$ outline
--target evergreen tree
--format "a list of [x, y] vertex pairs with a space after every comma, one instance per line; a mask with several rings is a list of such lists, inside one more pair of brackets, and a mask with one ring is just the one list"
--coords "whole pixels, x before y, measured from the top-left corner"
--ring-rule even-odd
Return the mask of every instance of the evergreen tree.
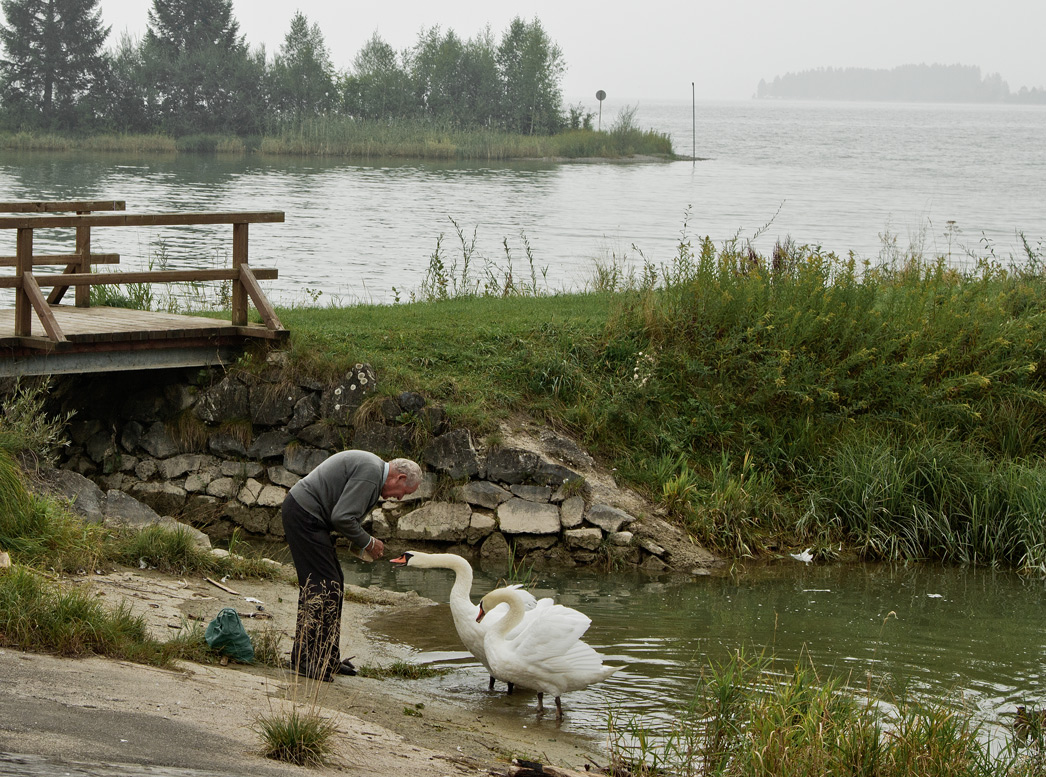
[[140, 40], [132, 39], [126, 32], [121, 35], [116, 48], [109, 53], [111, 68], [105, 91], [106, 107], [104, 112], [110, 130], [123, 132], [149, 132], [156, 129], [154, 86], [145, 75], [143, 56], [143, 44]]
[[335, 103], [334, 74], [328, 49], [321, 30], [316, 23], [310, 26], [306, 17], [299, 10], [292, 19], [290, 28], [270, 70], [270, 105], [280, 116], [291, 116], [298, 119], [330, 111]]
[[71, 128], [93, 118], [96, 94], [107, 75], [107, 63], [102, 47], [109, 31], [102, 23], [98, 0], [3, 0], [2, 5], [6, 23], [0, 26], [0, 36], [5, 56], [0, 62], [0, 87], [4, 112], [8, 120], [55, 128]]
[[143, 51], [143, 68], [145, 79], [155, 85], [153, 102], [161, 127], [175, 134], [221, 132], [248, 133], [258, 131], [264, 114], [264, 53], [250, 53], [233, 15], [231, 0], [153, 0]]

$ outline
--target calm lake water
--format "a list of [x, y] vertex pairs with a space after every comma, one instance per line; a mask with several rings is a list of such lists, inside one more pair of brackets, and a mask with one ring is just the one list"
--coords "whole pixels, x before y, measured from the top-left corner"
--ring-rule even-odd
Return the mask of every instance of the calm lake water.
[[[604, 731], [607, 702], [659, 725], [667, 708], [691, 699], [701, 668], [742, 648], [751, 654], [767, 650], [781, 659], [777, 669], [788, 672], [799, 662], [812, 662], [821, 674], [849, 677], [856, 688], [905, 689], [923, 699], [943, 700], [969, 708], [1000, 742], [1018, 703], [1040, 708], [1046, 698], [1046, 621], [1042, 604], [1046, 582], [999, 571], [916, 566], [806, 565], [786, 559], [771, 567], [736, 577], [652, 577], [628, 571], [605, 575], [576, 570], [537, 571], [534, 592], [585, 612], [593, 621], [585, 640], [607, 655], [607, 662], [628, 666], [600, 685], [564, 695], [567, 728], [595, 736]], [[345, 569], [348, 582], [402, 591], [414, 590], [442, 604], [422, 609], [415, 615], [371, 623], [371, 629], [416, 648], [415, 661], [452, 664], [454, 671], [445, 677], [423, 682], [479, 710], [517, 708], [523, 724], [554, 727], [554, 721], [533, 721], [534, 694], [524, 692], [510, 697], [486, 692], [486, 672], [459, 644], [446, 603], [454, 577], [450, 571], [395, 568], [383, 562], [367, 565], [349, 560]], [[503, 569], [477, 569], [473, 601], [497, 585]]]
[[[684, 103], [637, 103], [637, 125], [671, 133], [677, 152], [689, 155], [694, 145], [700, 162], [461, 164], [372, 160], [366, 163], [319, 159], [0, 153], [0, 192], [3, 199], [124, 198], [132, 211], [285, 210], [287, 223], [251, 227], [251, 264], [278, 267], [281, 278], [265, 286], [279, 302], [332, 301], [391, 302], [419, 287], [440, 234], [447, 263], [461, 256], [452, 218], [478, 246], [472, 268], [481, 269], [484, 261], [529, 277], [524, 237], [551, 290], [585, 287], [597, 262], [613, 257], [662, 263], [672, 258], [689, 208], [689, 233], [723, 242], [738, 234], [765, 252], [783, 238], [875, 261], [889, 254], [887, 243], [963, 260], [966, 249], [1004, 259], [1019, 253], [1018, 231], [1041, 247], [1046, 231], [1046, 106], [795, 103], [752, 101], [727, 103]], [[228, 227], [95, 230], [94, 250], [121, 252], [125, 268], [140, 269], [156, 258], [162, 240], [170, 268], [228, 266], [230, 242]], [[72, 246], [72, 237], [39, 235], [37, 246]], [[14, 235], [2, 236], [11, 244], [1, 251], [14, 253]]]

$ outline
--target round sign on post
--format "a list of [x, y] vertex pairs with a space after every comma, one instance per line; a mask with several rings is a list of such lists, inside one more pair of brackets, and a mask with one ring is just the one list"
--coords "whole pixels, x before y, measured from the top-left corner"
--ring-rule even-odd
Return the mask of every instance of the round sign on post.
[[606, 97], [606, 92], [600, 89], [596, 93], [596, 98], [599, 102], [599, 119], [598, 130], [601, 131], [601, 112], [602, 102]]

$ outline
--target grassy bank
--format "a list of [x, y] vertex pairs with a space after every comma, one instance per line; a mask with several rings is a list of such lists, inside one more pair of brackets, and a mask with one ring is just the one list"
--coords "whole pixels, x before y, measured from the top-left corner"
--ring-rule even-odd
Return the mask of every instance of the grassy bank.
[[625, 480], [662, 503], [697, 539], [734, 557], [757, 556], [776, 545], [810, 545], [822, 559], [837, 553], [840, 543], [866, 559], [926, 559], [1046, 570], [1046, 358], [1046, 282], [1039, 249], [1030, 245], [1011, 267], [987, 259], [964, 271], [914, 256], [877, 268], [810, 248], [780, 246], [767, 258], [737, 244], [720, 247], [683, 236], [674, 258], [636, 269], [604, 265], [587, 294], [543, 294], [538, 286], [485, 285], [442, 262], [410, 305], [281, 310], [300, 370], [333, 374], [360, 360], [374, 364], [386, 391], [417, 390], [446, 405], [454, 420], [490, 435], [498, 419], [523, 410], [575, 434]]
[[574, 130], [549, 136], [521, 135], [482, 129], [463, 130], [420, 122], [384, 122], [358, 121], [340, 118], [314, 118], [259, 137], [243, 138], [237, 136], [197, 135], [176, 138], [159, 134], [141, 135], [124, 134], [84, 137], [24, 132], [0, 135], [0, 149], [25, 151], [76, 151], [173, 154], [179, 152], [367, 158], [393, 157], [423, 159], [492, 161], [522, 159], [628, 158], [639, 154], [670, 158], [674, 156], [669, 135], [651, 130], [641, 130], [630, 121], [606, 131]]
[[152, 567], [169, 573], [276, 579], [282, 572], [255, 554], [214, 555], [200, 548], [187, 531], [158, 525], [139, 530], [110, 528], [86, 522], [72, 514], [66, 502], [44, 495], [44, 489], [30, 482], [37, 472], [33, 465], [61, 443], [63, 419], [49, 418], [42, 410], [44, 389], [24, 389], [5, 403], [0, 414], [0, 547], [12, 565], [0, 568], [0, 646], [70, 655], [97, 654], [163, 666], [178, 658], [197, 660], [218, 657], [206, 647], [199, 629], [187, 626], [184, 633], [164, 643], [149, 637], [144, 620], [122, 605], [113, 610], [102, 606], [89, 590], [60, 585], [65, 574], [83, 574], [112, 564]]

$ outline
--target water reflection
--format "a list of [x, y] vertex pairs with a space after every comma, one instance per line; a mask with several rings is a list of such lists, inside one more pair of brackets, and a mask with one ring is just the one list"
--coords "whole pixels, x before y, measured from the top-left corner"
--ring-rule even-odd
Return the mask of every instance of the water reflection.
[[[441, 233], [445, 264], [464, 261], [451, 218], [477, 243], [472, 267], [479, 272], [486, 261], [529, 278], [526, 237], [539, 275], [552, 290], [584, 288], [591, 283], [596, 263], [614, 257], [660, 265], [674, 257], [685, 212], [691, 206], [690, 235], [711, 237], [718, 245], [738, 234], [766, 253], [782, 238], [876, 261], [894, 239], [901, 252], [914, 245], [930, 254], [951, 252], [954, 263], [966, 262], [966, 248], [981, 256], [991, 247], [1002, 261], [1021, 251], [1017, 230], [1027, 233], [1033, 248], [1046, 234], [1041, 202], [1046, 201], [1046, 123], [1042, 106], [937, 106], [801, 104], [755, 101], [700, 106], [698, 130], [700, 162], [609, 164], [527, 162], [495, 163], [194, 155], [122, 155], [87, 153], [0, 152], [0, 185], [7, 199], [125, 199], [132, 211], [284, 210], [286, 224], [251, 227], [251, 263], [280, 269], [281, 278], [264, 286], [277, 303], [304, 302], [311, 291], [323, 290], [322, 302], [394, 301], [394, 286], [403, 298], [420, 286]], [[124, 255], [124, 270], [145, 268], [163, 240], [174, 269], [228, 264], [228, 232], [142, 229], [97, 230], [94, 249]], [[642, 125], [673, 133], [679, 151], [689, 151], [691, 105], [642, 103]], [[946, 240], [944, 230], [950, 220], [959, 231]]]
[[[541, 572], [534, 592], [585, 612], [594, 620], [586, 639], [612, 662], [628, 666], [602, 684], [564, 697], [568, 726], [594, 734], [604, 727], [603, 708], [606, 703], [657, 719], [668, 707], [690, 700], [702, 668], [742, 647], [750, 652], [772, 651], [784, 667], [811, 660], [820, 673], [848, 678], [855, 687], [877, 689], [886, 694], [904, 691], [922, 697], [964, 704], [986, 723], [1006, 722], [1018, 703], [1039, 707], [1046, 693], [1043, 650], [1046, 634], [1041, 602], [1045, 583], [1006, 572], [914, 566], [804, 566], [791, 561], [737, 578], [651, 578], [631, 572], [602, 575], [581, 571]], [[421, 610], [405, 622], [372, 624], [392, 638], [417, 647], [419, 660], [454, 664], [451, 676], [431, 682], [446, 693], [463, 696], [469, 704], [520, 704], [521, 712], [533, 705], [533, 696], [510, 702], [487, 693], [484, 668], [461, 651], [446, 604]], [[452, 573], [435, 570], [392, 569], [388, 564], [365, 565], [348, 562], [347, 578], [357, 584], [416, 591], [439, 602], [448, 601]], [[497, 585], [501, 570], [477, 570], [474, 599]]]

